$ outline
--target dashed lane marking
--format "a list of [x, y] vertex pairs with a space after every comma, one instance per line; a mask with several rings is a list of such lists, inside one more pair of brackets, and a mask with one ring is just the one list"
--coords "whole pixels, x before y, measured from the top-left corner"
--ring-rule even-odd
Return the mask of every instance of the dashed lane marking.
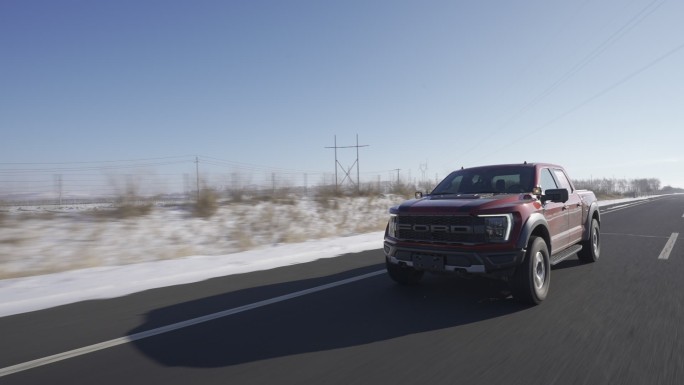
[[601, 235], [609, 235], [626, 236], [633, 237], [652, 238], [662, 238], [666, 239], [670, 237], [664, 236], [644, 235], [633, 234], [613, 233], [607, 233], [601, 232]]
[[600, 210], [601, 215], [608, 214], [628, 208], [634, 207], [640, 205], [652, 202], [652, 200], [642, 200], [644, 201], [640, 201], [633, 203], [625, 204], [617, 206], [610, 206]]
[[669, 259], [670, 254], [673, 248], [677, 238], [679, 234], [677, 233], [672, 233], [665, 246], [660, 254], [658, 258], [660, 260], [665, 260]]

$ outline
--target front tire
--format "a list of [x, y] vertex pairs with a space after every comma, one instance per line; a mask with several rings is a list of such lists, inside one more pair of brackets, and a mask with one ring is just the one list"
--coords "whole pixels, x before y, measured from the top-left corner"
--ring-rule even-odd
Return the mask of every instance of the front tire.
[[423, 276], [424, 272], [416, 270], [414, 268], [406, 266], [401, 266], [393, 264], [386, 260], [386, 268], [389, 276], [396, 282], [402, 285], [412, 286], [418, 284], [421, 280]]
[[577, 254], [580, 261], [584, 263], [591, 263], [595, 262], [599, 259], [600, 255], [600, 228], [597, 219], [592, 219], [590, 231], [590, 235], [588, 240], [582, 242], [582, 248]]
[[512, 281], [512, 288], [513, 296], [519, 301], [527, 304], [536, 305], [542, 302], [547, 296], [550, 284], [550, 265], [548, 248], [543, 238], [537, 237], [531, 237], [528, 245], [528, 249], [523, 263], [517, 267], [514, 273]]

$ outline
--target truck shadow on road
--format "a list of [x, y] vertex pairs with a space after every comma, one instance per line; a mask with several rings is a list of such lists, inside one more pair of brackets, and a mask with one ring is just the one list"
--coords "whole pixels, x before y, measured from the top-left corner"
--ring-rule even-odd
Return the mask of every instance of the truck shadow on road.
[[[504, 283], [483, 279], [458, 279], [428, 274], [420, 285], [412, 287], [398, 286], [384, 274], [367, 279], [225, 317], [160, 335], [134, 341], [133, 345], [146, 356], [163, 365], [206, 368], [229, 366], [294, 355], [364, 345], [431, 331], [457, 327], [498, 317], [503, 317], [529, 308], [510, 298]], [[270, 285], [221, 294], [154, 310], [146, 314], [146, 322], [128, 333], [132, 335], [176, 322], [240, 306], [251, 302], [237, 304], [244, 298], [254, 301], [263, 291], [268, 298], [293, 292], [302, 287], [313, 287], [321, 284], [322, 279], [316, 279]], [[325, 277], [324, 283], [383, 269], [384, 264]]]

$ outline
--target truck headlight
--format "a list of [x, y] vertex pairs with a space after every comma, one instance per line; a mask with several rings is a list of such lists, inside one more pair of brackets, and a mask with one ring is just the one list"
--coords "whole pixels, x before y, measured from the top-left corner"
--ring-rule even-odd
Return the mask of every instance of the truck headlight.
[[508, 241], [512, 225], [512, 214], [498, 214], [494, 215], [481, 215], [480, 217], [484, 219], [485, 240], [489, 242], [503, 242]]
[[396, 238], [397, 228], [397, 215], [393, 214], [390, 214], [390, 216], [388, 224], [388, 236], [395, 238]]

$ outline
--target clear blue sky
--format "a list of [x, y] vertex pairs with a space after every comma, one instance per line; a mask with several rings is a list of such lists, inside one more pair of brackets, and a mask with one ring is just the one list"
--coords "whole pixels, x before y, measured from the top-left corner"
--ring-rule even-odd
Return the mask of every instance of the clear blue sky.
[[[362, 180], [387, 179], [401, 169], [401, 177], [421, 177], [420, 165], [425, 163], [432, 179], [460, 166], [531, 161], [562, 163], [573, 177], [660, 178], [663, 184], [684, 187], [684, 2], [663, 0], [537, 1], [181, 1], [173, 0], [61, 1], [5, 0], [0, 3], [0, 158], [3, 169], [22, 169], [18, 163], [100, 162], [116, 160], [181, 157], [176, 169], [149, 167], [160, 176], [194, 172], [194, 154], [224, 160], [212, 170], [216, 179], [222, 173], [257, 171], [259, 180], [276, 168], [297, 174], [310, 173], [309, 185], [334, 171], [333, 136], [337, 135], [338, 145], [355, 145], [355, 134], [368, 147], [360, 149]], [[355, 150], [340, 150], [340, 162], [347, 167], [354, 163]], [[55, 166], [44, 165], [48, 175], [62, 173]]]

